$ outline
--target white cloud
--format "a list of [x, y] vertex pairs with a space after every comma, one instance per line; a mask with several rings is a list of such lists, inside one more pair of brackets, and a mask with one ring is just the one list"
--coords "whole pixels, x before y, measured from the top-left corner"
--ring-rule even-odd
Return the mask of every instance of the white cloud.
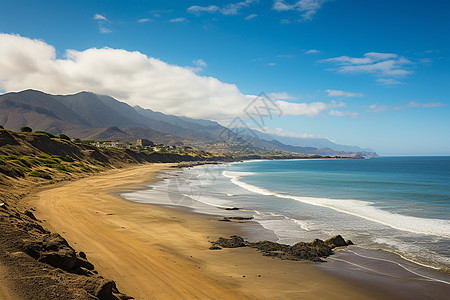
[[215, 5], [211, 5], [209, 6], [204, 7], [200, 6], [192, 6], [187, 9], [187, 10], [189, 13], [200, 14], [204, 12], [207, 13], [213, 13], [218, 11], [221, 9], [217, 6]]
[[103, 34], [111, 33], [112, 31], [109, 29], [103, 26], [99, 26], [99, 32]]
[[95, 14], [94, 17], [95, 20], [109, 21], [108, 20], [105, 16], [99, 14]]
[[144, 23], [149, 22], [152, 20], [148, 18], [142, 18], [144, 19], [139, 19], [138, 22], [140, 23]]
[[441, 102], [435, 102], [425, 103], [421, 103], [413, 101], [411, 101], [404, 107], [418, 107], [429, 108], [440, 107], [445, 106], [445, 104]]
[[173, 10], [171, 9], [158, 9], [156, 10], [151, 10], [150, 12], [154, 18], [158, 18], [161, 17], [162, 14], [168, 14], [173, 12]]
[[340, 90], [336, 90], [326, 89], [328, 90], [324, 90], [328, 93], [328, 96], [339, 97], [362, 97], [365, 96], [361, 93], [357, 93], [347, 92]]
[[375, 104], [373, 104], [368, 107], [367, 112], [381, 112], [385, 111], [389, 109], [386, 105], [380, 105], [382, 106]]
[[340, 117], [349, 116], [353, 118], [355, 118], [359, 116], [359, 114], [355, 112], [347, 111], [330, 110], [329, 115], [334, 116]]
[[307, 51], [306, 50], [305, 54], [316, 54], [321, 52], [318, 50], [312, 49]]
[[279, 100], [275, 102], [279, 107], [283, 113], [283, 115], [303, 116], [307, 116], [311, 117], [320, 115], [324, 111], [332, 108], [345, 106], [345, 104], [341, 102], [339, 103], [333, 101], [329, 103], [320, 102], [304, 103], [295, 103]]
[[106, 26], [110, 21], [104, 16], [99, 14], [95, 14], [93, 18], [93, 19], [97, 21], [98, 29], [99, 27], [99, 32], [103, 34], [109, 33], [113, 32]]
[[305, 134], [307, 133], [301, 134], [293, 132], [280, 128], [274, 128], [264, 127], [264, 128], [263, 132], [267, 134], [271, 134], [279, 136], [291, 137], [302, 138], [322, 138], [322, 137], [310, 134]]
[[276, 100], [293, 100], [294, 98], [286, 92], [280, 92], [276, 93], [271, 93], [270, 92], [269, 97]]
[[392, 110], [397, 111], [406, 109], [411, 108], [433, 108], [445, 106], [445, 104], [441, 102], [434, 102], [422, 103], [414, 101], [412, 101], [407, 104], [402, 106], [390, 107], [385, 105], [381, 105], [373, 104], [368, 107], [367, 112], [380, 112]]
[[197, 73], [203, 71], [204, 67], [208, 66], [207, 65], [207, 64], [204, 60], [200, 59], [196, 59], [198, 60], [194, 60], [193, 63], [196, 66], [194, 67], [189, 67], [191, 66], [185, 67], [185, 68]]
[[277, 64], [273, 62], [268, 63], [269, 66], [276, 66]]
[[302, 17], [301, 21], [307, 21], [312, 19], [312, 18], [327, 0], [304, 0], [296, 1], [292, 4], [286, 3], [288, 1], [282, 0], [275, 0], [272, 9], [281, 12], [295, 10], [301, 13], [301, 17]]
[[394, 85], [401, 84], [401, 82], [395, 79], [391, 78], [378, 78], [376, 81], [384, 85]]
[[197, 15], [199, 15], [203, 13], [214, 13], [219, 12], [224, 15], [235, 15], [239, 13], [239, 12], [242, 8], [250, 6], [252, 4], [259, 2], [259, 0], [246, 0], [236, 3], [228, 4], [221, 7], [215, 5], [203, 6], [192, 6], [187, 9], [188, 13], [193, 13]]
[[255, 96], [243, 95], [234, 84], [224, 83], [213, 77], [199, 76], [187, 68], [169, 64], [136, 51], [131, 52], [121, 49], [104, 48], [100, 49], [93, 48], [82, 51], [67, 50], [64, 58], [56, 58], [56, 48], [42, 41], [26, 38], [16, 35], [0, 34], [0, 88], [8, 92], [29, 89], [35, 89], [55, 94], [67, 94], [82, 91], [90, 91], [100, 94], [110, 95], [131, 105], [138, 105], [171, 114], [184, 115], [191, 117], [205, 117], [218, 120], [230, 119], [244, 114], [244, 109]]
[[201, 67], [206, 67], [207, 65], [207, 64], [204, 60], [200, 59], [196, 59], [198, 60], [193, 61], [194, 64]]
[[[35, 89], [54, 94], [68, 94], [83, 91], [91, 91], [98, 94], [110, 95], [131, 105], [137, 105], [170, 114], [181, 115], [197, 118], [209, 118], [225, 122], [238, 116], [245, 117], [244, 109], [254, 100], [255, 96], [242, 94], [235, 84], [224, 83], [213, 77], [200, 76], [188, 68], [172, 65], [139, 52], [120, 49], [103, 48], [101, 49], [93, 48], [82, 51], [67, 50], [64, 57], [57, 58], [55, 48], [44, 41], [22, 37], [18, 35], [0, 34], [0, 89], [8, 92], [29, 89]], [[286, 93], [279, 93], [275, 102], [286, 115], [307, 116], [311, 117], [319, 115], [327, 110], [346, 105], [341, 102], [332, 102], [295, 103], [284, 101], [291, 97]], [[198, 59], [193, 63], [201, 67], [207, 65], [203, 60]]]
[[251, 14], [247, 16], [246, 15], [245, 20], [250, 20], [255, 18], [259, 15], [255, 14]]
[[445, 104], [441, 102], [431, 102], [433, 103], [428, 103], [422, 104], [422, 107], [429, 108], [436, 107], [440, 107], [445, 106]]
[[363, 55], [363, 57], [355, 57], [343, 56], [321, 60], [318, 62], [327, 63], [332, 63], [339, 66], [333, 70], [339, 73], [360, 74], [372, 74], [378, 77], [377, 81], [384, 84], [396, 84], [401, 83], [393, 78], [403, 77], [413, 73], [412, 71], [407, 69], [406, 66], [414, 63], [398, 54], [390, 53], [384, 53], [370, 52]]
[[181, 17], [177, 18], [175, 18], [170, 20], [169, 22], [176, 23], [181, 23], [186, 21], [186, 19]]

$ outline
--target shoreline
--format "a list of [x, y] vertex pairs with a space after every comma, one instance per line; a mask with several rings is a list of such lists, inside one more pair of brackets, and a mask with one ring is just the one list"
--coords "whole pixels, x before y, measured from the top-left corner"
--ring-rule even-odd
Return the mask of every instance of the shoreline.
[[219, 251], [209, 251], [210, 241], [222, 236], [242, 233], [242, 223], [217, 222], [217, 217], [203, 216], [199, 214], [166, 207], [136, 203], [117, 197], [117, 192], [125, 190], [138, 190], [155, 179], [155, 173], [168, 167], [163, 165], [147, 165], [108, 172], [104, 174], [73, 181], [57, 187], [50, 187], [26, 198], [28, 203], [36, 207], [36, 215], [41, 219], [53, 230], [62, 234], [76, 250], [84, 250], [101, 274], [116, 281], [119, 290], [138, 299], [154, 298], [161, 299], [174, 297], [193, 298], [232, 298], [236, 299], [257, 298], [292, 298], [305, 297], [336, 298], [337, 291], [344, 298], [352, 297], [377, 298], [377, 291], [366, 286], [358, 286], [354, 282], [333, 276], [321, 270], [314, 263], [285, 261], [265, 257], [252, 249], [226, 249]]
[[[448, 273], [441, 269], [437, 269], [417, 263], [402, 257], [400, 254], [380, 249], [374, 250], [359, 247], [359, 245], [354, 246], [336, 251], [336, 254], [325, 259], [331, 263], [319, 264], [320, 269], [339, 277], [356, 281], [360, 283], [379, 288], [389, 289], [391, 293], [399, 297], [412, 298], [427, 294], [432, 295], [437, 299], [444, 295], [450, 291], [450, 287], [448, 279]], [[262, 232], [259, 239], [251, 235], [243, 235], [244, 239], [253, 242], [264, 240], [275, 242], [279, 239], [273, 231], [264, 227], [263, 225], [256, 221], [252, 220], [244, 223], [242, 227], [248, 227], [253, 223], [257, 223], [256, 230], [252, 232]], [[200, 200], [195, 199], [196, 204], [191, 207], [181, 207], [190, 210], [194, 213], [201, 214], [207, 214], [212, 209], [219, 209], [219, 215], [224, 216], [223, 206], [209, 204]], [[402, 291], [401, 286], [410, 284], [409, 292]], [[163, 179], [168, 179], [179, 175], [168, 173]], [[242, 216], [249, 216], [247, 215], [230, 215], [230, 211], [226, 211], [227, 217]], [[237, 211], [239, 212], [255, 212], [248, 209]], [[199, 207], [198, 202], [202, 206], [207, 206], [211, 208], [207, 209]], [[380, 262], [384, 265], [382, 268], [377, 267]], [[151, 205], [168, 205], [162, 204], [148, 203]], [[154, 187], [150, 188], [150, 196]], [[360, 257], [365, 257], [364, 261], [361, 261]], [[171, 207], [180, 207], [172, 204]], [[385, 282], [388, 278], [391, 282]]]

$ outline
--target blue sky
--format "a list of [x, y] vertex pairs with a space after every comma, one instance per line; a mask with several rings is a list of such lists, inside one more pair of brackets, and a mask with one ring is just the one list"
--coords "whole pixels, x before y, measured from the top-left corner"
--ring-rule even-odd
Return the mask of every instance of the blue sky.
[[36, 88], [53, 93], [68, 93], [84, 90], [110, 94], [120, 100], [169, 113], [219, 120], [224, 125], [241, 113], [252, 97], [264, 91], [283, 109], [283, 116], [266, 120], [266, 131], [289, 135], [326, 137], [339, 143], [369, 147], [384, 155], [450, 155], [449, 47], [450, 33], [450, 1], [335, 0], [267, 1], [238, 0], [152, 1], [18, 1], [3, 2], [0, 23], [0, 90], [7, 91]]

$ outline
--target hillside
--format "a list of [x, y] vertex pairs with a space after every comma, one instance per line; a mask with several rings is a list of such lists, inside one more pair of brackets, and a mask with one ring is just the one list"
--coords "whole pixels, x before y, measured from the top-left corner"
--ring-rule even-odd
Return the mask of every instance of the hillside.
[[[8, 93], [0, 96], [0, 124], [8, 129], [17, 131], [22, 126], [29, 126], [36, 130], [49, 132], [53, 134], [64, 133], [74, 138], [100, 140], [109, 140], [131, 142], [139, 138], [145, 138], [157, 143], [172, 145], [200, 145], [204, 142], [221, 144], [231, 142], [249, 143], [253, 146], [266, 149], [297, 153], [336, 156], [373, 156], [377, 154], [364, 151], [358, 147], [350, 148], [356, 151], [345, 151], [333, 149], [333, 143], [321, 143], [327, 146], [323, 148], [311, 147], [287, 144], [262, 132], [255, 131], [237, 136], [234, 132], [216, 122], [168, 115], [139, 107], [132, 107], [109, 96], [99, 95], [88, 92], [82, 92], [71, 95], [52, 95], [33, 90], [28, 90], [16, 93]], [[204, 147], [199, 150], [209, 150]]]

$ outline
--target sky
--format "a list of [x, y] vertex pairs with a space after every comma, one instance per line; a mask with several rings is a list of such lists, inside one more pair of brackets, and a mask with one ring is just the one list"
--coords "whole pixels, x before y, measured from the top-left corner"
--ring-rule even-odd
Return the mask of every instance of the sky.
[[[302, 137], [325, 137], [338, 143], [374, 149], [380, 155], [450, 155], [450, 56], [450, 1], [384, 0], [268, 0], [115, 1], [28, 1], [17, 0], [1, 2], [0, 21], [0, 93], [34, 88], [49, 93], [66, 94], [87, 91], [110, 95], [121, 101], [170, 114], [216, 120], [226, 127], [239, 117], [246, 126], [269, 133]], [[269, 102], [275, 109], [258, 122], [248, 116], [249, 109], [261, 100]]]

